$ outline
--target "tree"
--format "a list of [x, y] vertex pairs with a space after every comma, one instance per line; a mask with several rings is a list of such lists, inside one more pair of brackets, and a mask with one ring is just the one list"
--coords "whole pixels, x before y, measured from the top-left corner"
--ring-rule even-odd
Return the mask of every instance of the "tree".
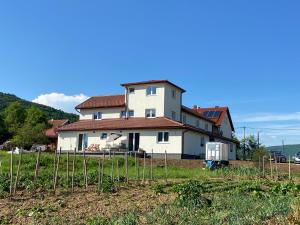
[[25, 148], [29, 148], [34, 144], [43, 144], [47, 143], [47, 138], [44, 133], [46, 128], [47, 128], [47, 121], [46, 117], [43, 112], [35, 107], [30, 107], [30, 108], [26, 110], [26, 116], [24, 124], [21, 128], [18, 129], [16, 134], [13, 138], [13, 142], [14, 144]]
[[244, 139], [244, 137], [240, 142], [240, 150], [244, 152], [246, 153], [244, 154], [243, 152], [243, 159], [252, 158], [252, 156], [255, 150], [259, 148], [258, 143], [255, 136], [254, 135], [250, 135]]
[[4, 142], [9, 138], [9, 134], [6, 126], [2, 115], [0, 113], [0, 144]]
[[13, 102], [5, 109], [4, 116], [4, 120], [5, 124], [8, 129], [9, 132], [12, 136], [16, 134], [18, 130], [19, 129], [23, 126], [25, 119], [26, 116], [25, 111], [20, 102]]

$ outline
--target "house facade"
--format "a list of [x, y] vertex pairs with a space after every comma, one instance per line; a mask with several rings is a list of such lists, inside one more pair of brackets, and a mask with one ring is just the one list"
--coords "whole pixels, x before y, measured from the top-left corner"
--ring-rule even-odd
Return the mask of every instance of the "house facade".
[[205, 144], [210, 141], [218, 141], [230, 144], [230, 158], [235, 160], [236, 150], [236, 143], [232, 138], [232, 133], [234, 130], [229, 111], [227, 107], [211, 108], [206, 109], [197, 107], [189, 108], [182, 105], [183, 94], [185, 90], [167, 80], [152, 80], [150, 81], [122, 84], [125, 93], [121, 95], [92, 97], [77, 106], [76, 109], [80, 114], [80, 121], [59, 128], [58, 139], [58, 149], [65, 151], [72, 150], [76, 147], [78, 151], [95, 151], [112, 150], [135, 151], [142, 150], [149, 154], [153, 152], [155, 157], [160, 157], [164, 155], [166, 150], [168, 157], [175, 158], [205, 158]]

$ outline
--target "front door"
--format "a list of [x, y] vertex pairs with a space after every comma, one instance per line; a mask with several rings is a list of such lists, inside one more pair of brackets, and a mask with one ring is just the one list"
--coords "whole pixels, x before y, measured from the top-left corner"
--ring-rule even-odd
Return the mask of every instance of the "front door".
[[129, 137], [128, 150], [131, 151], [138, 151], [139, 147], [140, 137], [140, 133], [129, 133]]

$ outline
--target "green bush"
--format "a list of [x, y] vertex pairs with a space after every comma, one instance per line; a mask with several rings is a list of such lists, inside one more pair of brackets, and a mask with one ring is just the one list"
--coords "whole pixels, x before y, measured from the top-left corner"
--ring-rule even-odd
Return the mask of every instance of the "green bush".
[[192, 180], [186, 183], [177, 185], [173, 188], [174, 192], [178, 194], [178, 195], [175, 202], [180, 206], [189, 207], [195, 207], [199, 208], [206, 207], [210, 205], [211, 201], [203, 196], [203, 192], [204, 188], [201, 182]]

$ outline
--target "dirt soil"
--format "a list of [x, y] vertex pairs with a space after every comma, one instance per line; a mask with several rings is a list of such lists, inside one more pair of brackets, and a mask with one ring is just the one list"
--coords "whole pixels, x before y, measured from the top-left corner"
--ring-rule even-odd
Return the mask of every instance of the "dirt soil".
[[[183, 160], [185, 159], [180, 160], [172, 159], [168, 159], [168, 166], [173, 166], [185, 168], [203, 168], [205, 167], [204, 160]], [[240, 166], [249, 167], [259, 167], [259, 162], [245, 161], [241, 161], [235, 160], [237, 161], [230, 161], [230, 166], [233, 167], [242, 167]], [[278, 163], [277, 166], [279, 171], [284, 172], [288, 172], [289, 168], [289, 164], [287, 163]], [[291, 166], [291, 172], [293, 172], [300, 173], [300, 164], [297, 165], [292, 163]], [[154, 159], [153, 162], [154, 165], [158, 165], [163, 166], [164, 164], [164, 160], [162, 159]], [[270, 162], [266, 160], [265, 164], [265, 168], [270, 168]], [[272, 165], [274, 167], [277, 165], [273, 162]], [[147, 160], [149, 165], [150, 161], [151, 160]], [[260, 165], [262, 168], [262, 161]], [[142, 163], [142, 160], [139, 162]]]
[[[117, 214], [123, 214], [127, 211], [137, 211], [141, 213], [149, 211], [159, 205], [164, 204], [175, 199], [175, 195], [171, 194], [155, 195], [153, 191], [147, 185], [139, 186], [133, 184], [127, 187], [120, 187], [119, 191], [113, 194], [102, 194], [95, 193], [95, 187], [91, 187], [87, 190], [81, 189], [77, 189], [74, 194], [61, 191], [55, 194], [46, 192], [33, 195], [24, 192], [20, 192], [11, 199], [1, 199], [0, 204], [0, 221], [12, 224], [41, 224], [58, 223], [60, 224], [69, 223], [73, 224], [74, 222], [84, 224], [87, 220], [96, 216], [108, 217], [109, 218]], [[63, 217], [66, 221], [60, 221]]]

